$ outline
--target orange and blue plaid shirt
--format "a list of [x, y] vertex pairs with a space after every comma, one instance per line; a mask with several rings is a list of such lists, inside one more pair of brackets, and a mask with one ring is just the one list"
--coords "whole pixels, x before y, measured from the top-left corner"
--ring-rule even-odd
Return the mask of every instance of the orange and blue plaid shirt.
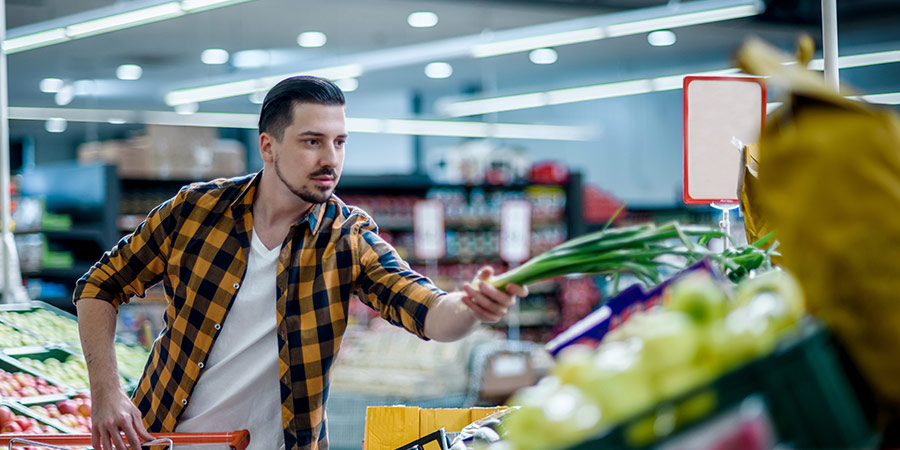
[[[150, 358], [132, 399], [143, 414], [144, 424], [150, 432], [172, 432], [182, 414], [243, 280], [252, 227], [252, 205], [260, 174], [195, 184], [182, 188], [176, 196], [151, 211], [146, 220], [102, 257], [77, 283], [74, 299], [96, 298], [110, 302], [116, 308], [134, 295], [143, 296], [147, 288], [161, 281], [166, 295], [165, 326], [153, 345]], [[348, 303], [354, 294], [394, 325], [400, 326], [423, 338], [426, 313], [437, 297], [444, 294], [425, 277], [414, 272], [378, 234], [374, 221], [362, 210], [346, 205], [333, 194], [327, 202], [316, 204], [304, 218], [292, 226], [283, 243], [277, 266], [277, 331], [285, 449], [328, 449], [327, 427], [324, 409], [333, 367], [347, 323]]]

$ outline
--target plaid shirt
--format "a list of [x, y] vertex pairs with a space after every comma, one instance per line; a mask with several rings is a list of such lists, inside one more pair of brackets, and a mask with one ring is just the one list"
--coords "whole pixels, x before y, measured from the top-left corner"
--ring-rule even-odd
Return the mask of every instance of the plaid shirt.
[[[243, 280], [252, 227], [252, 205], [260, 174], [195, 184], [182, 188], [176, 196], [154, 209], [134, 233], [125, 237], [79, 280], [73, 298], [96, 298], [110, 302], [116, 308], [134, 295], [143, 296], [148, 287], [162, 280], [168, 304], [165, 313], [165, 327], [153, 345], [151, 356], [132, 399], [143, 414], [144, 425], [152, 432], [173, 432]], [[366, 213], [332, 196], [327, 202], [315, 205], [303, 219], [293, 225], [282, 245], [277, 271], [277, 331], [285, 449], [328, 449], [324, 408], [332, 370], [347, 323], [348, 302], [354, 294], [389, 321], [424, 338], [424, 320], [431, 304], [442, 292], [427, 279], [413, 271], [377, 233], [377, 227]]]

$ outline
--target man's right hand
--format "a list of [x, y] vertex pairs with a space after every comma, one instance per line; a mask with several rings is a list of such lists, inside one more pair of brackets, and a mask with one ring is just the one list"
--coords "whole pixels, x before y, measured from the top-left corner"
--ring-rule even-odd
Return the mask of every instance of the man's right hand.
[[107, 392], [102, 392], [98, 389], [92, 389], [92, 444], [95, 450], [127, 449], [123, 439], [123, 433], [131, 449], [137, 450], [141, 448], [141, 443], [154, 440], [153, 436], [148, 433], [141, 419], [141, 413], [124, 392], [120, 389], [112, 389]]

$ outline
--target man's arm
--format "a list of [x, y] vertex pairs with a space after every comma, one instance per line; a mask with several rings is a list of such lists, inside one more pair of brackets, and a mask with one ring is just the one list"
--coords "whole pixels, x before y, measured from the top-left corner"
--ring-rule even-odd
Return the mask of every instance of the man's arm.
[[479, 271], [476, 281], [486, 281], [476, 283], [475, 286], [468, 284], [463, 287], [463, 291], [450, 293], [442, 296], [431, 306], [425, 320], [424, 332], [427, 337], [433, 340], [443, 342], [455, 341], [464, 337], [476, 329], [481, 322], [496, 322], [506, 315], [509, 308], [516, 303], [516, 297], [524, 297], [528, 295], [528, 291], [525, 287], [513, 284], [508, 285], [505, 291], [501, 291], [486, 282], [493, 273], [491, 267], [485, 267]]
[[126, 448], [120, 433], [124, 433], [132, 449], [139, 449], [141, 441], [148, 441], [153, 439], [143, 425], [140, 412], [131, 401], [120, 384], [114, 344], [116, 321], [116, 310], [112, 304], [103, 300], [91, 298], [83, 298], [76, 303], [81, 344], [88, 368], [92, 400], [92, 442], [95, 449], [109, 450]]

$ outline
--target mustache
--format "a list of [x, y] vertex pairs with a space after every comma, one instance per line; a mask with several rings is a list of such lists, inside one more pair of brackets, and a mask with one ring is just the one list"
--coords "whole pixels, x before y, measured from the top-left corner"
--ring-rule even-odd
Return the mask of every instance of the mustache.
[[336, 178], [336, 173], [334, 169], [326, 167], [324, 167], [309, 174], [310, 178], [322, 176], [328, 176], [332, 178]]

